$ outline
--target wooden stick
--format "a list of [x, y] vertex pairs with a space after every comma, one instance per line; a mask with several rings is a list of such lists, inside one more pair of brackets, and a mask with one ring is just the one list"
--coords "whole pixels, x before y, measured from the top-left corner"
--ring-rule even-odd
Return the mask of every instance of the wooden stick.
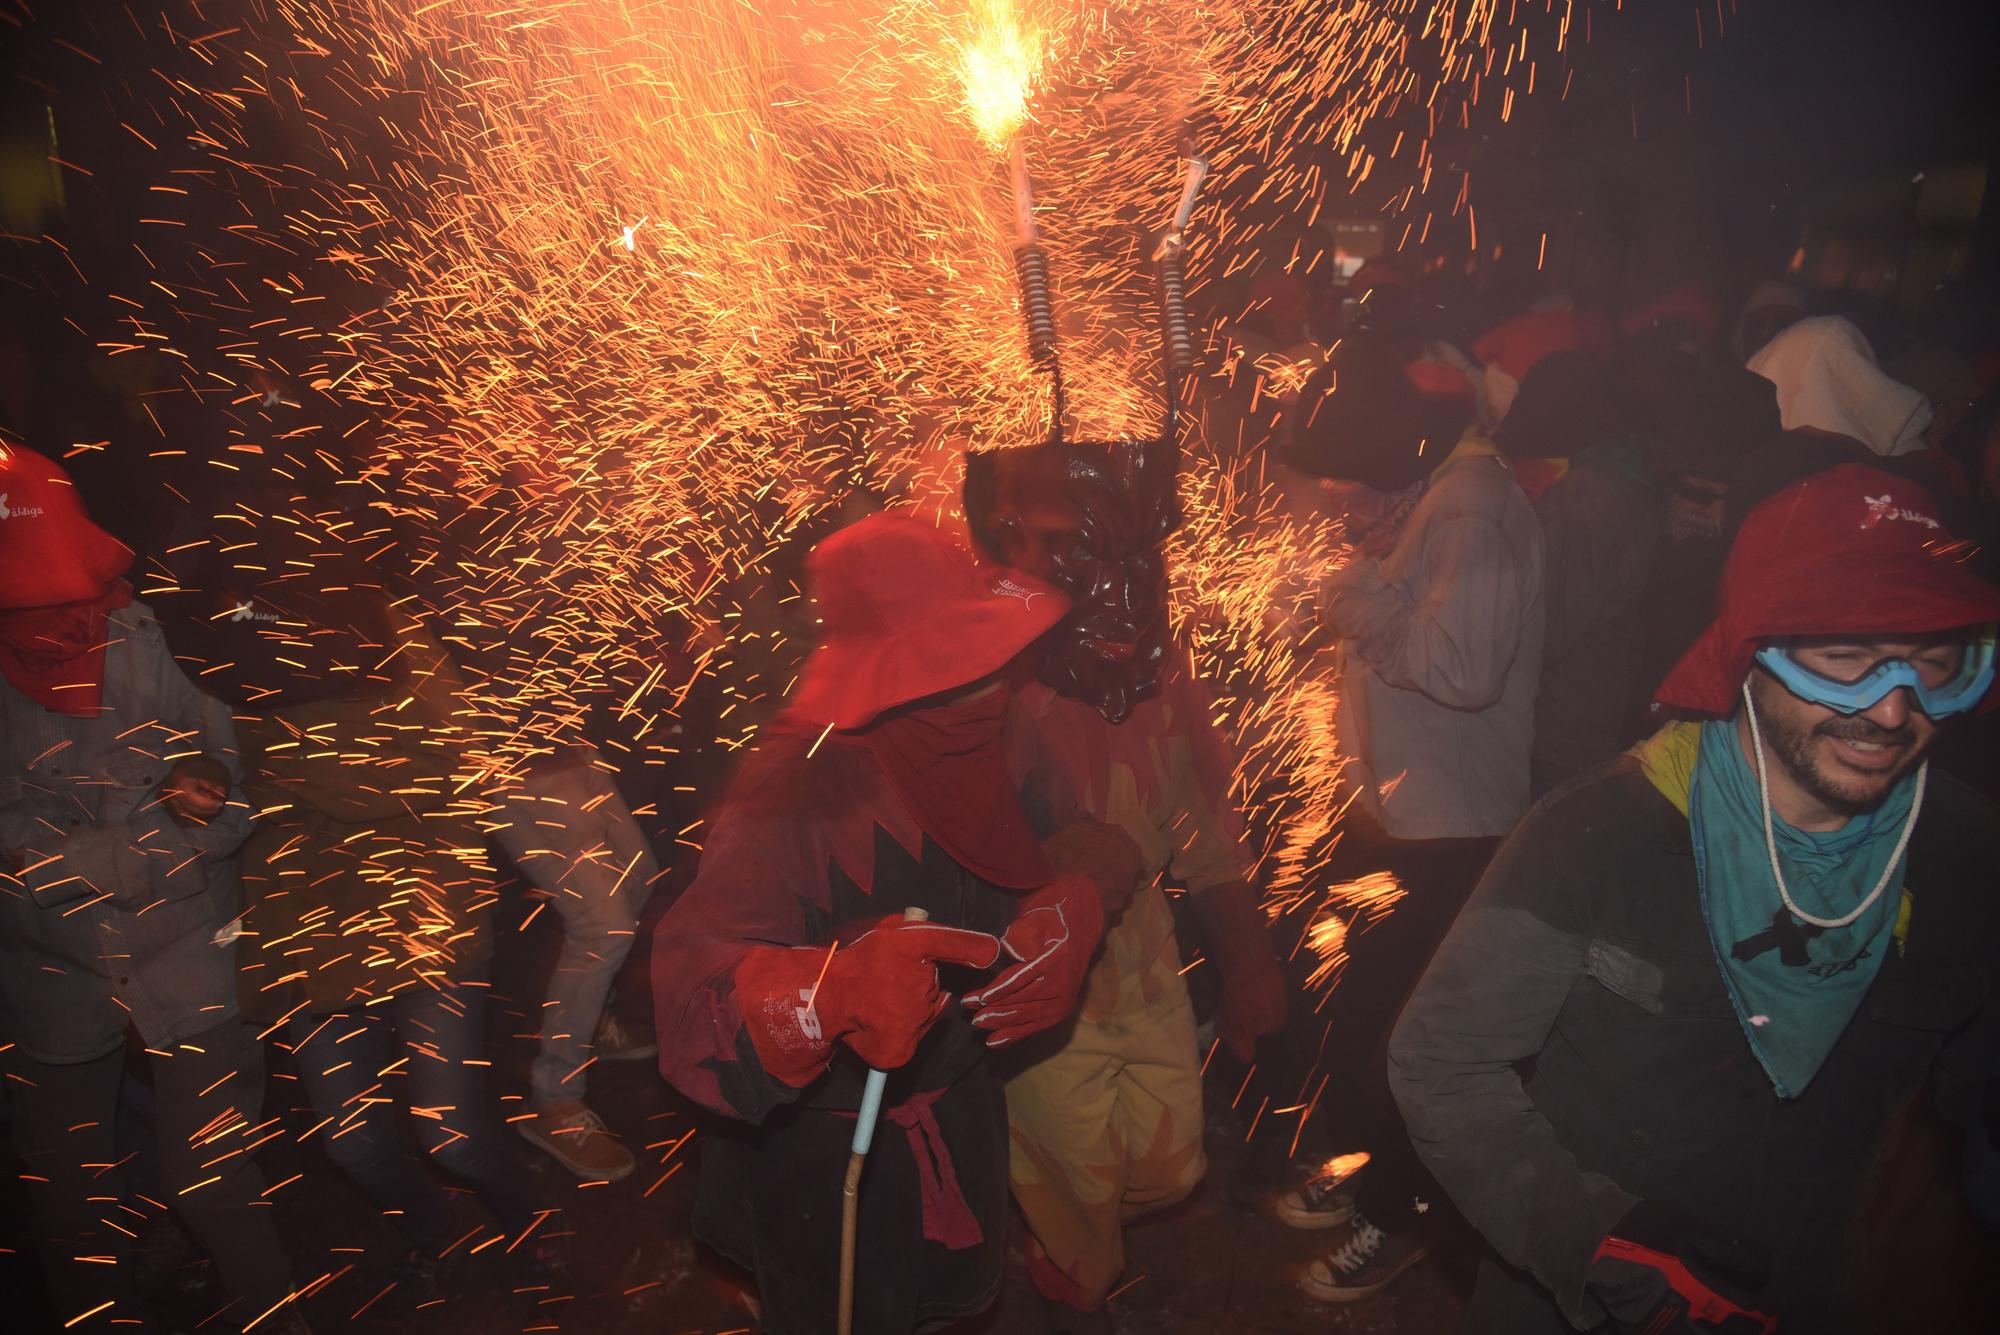
[[853, 1304], [858, 1218], [858, 1189], [865, 1160], [864, 1154], [851, 1152], [843, 1186], [841, 1237], [841, 1265], [839, 1290], [838, 1335], [853, 1335]]

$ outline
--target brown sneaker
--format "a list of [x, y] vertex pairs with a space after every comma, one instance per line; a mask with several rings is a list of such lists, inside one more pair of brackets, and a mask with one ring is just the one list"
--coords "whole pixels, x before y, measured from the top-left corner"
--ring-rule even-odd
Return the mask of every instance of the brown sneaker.
[[597, 1114], [580, 1100], [569, 1100], [539, 1106], [535, 1117], [515, 1122], [522, 1135], [581, 1178], [590, 1181], [617, 1181], [631, 1174], [637, 1161], [606, 1128]]
[[596, 1031], [592, 1047], [593, 1054], [599, 1061], [635, 1061], [652, 1059], [658, 1055], [658, 1044], [642, 1031], [627, 1024], [614, 1013], [607, 1010], [602, 1017]]

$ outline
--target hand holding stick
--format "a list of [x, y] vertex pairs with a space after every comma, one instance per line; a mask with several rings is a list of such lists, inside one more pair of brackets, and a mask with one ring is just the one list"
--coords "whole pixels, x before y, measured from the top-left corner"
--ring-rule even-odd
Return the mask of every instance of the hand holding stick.
[[[881, 1069], [871, 1068], [865, 1082], [843, 1186], [838, 1326], [838, 1335], [853, 1335], [853, 1298], [858, 1218], [858, 1190], [866, 1156], [870, 1150], [888, 1074]], [[904, 909], [904, 921], [927, 921], [926, 910], [912, 906]]]

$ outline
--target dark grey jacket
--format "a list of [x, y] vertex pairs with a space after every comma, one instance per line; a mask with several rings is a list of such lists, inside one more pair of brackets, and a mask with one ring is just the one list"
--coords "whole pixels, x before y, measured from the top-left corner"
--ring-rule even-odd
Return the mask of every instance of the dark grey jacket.
[[1535, 509], [1544, 529], [1546, 628], [1535, 712], [1532, 769], [1536, 797], [1617, 754], [1628, 742], [1644, 674], [1646, 591], [1656, 561], [1661, 535], [1660, 503], [1647, 484], [1628, 473], [1585, 457], [1541, 497]]
[[1886, 1125], [1938, 1067], [1956, 1101], [1993, 1074], [2000, 1009], [1994, 1002], [2000, 953], [2000, 825], [1991, 806], [1951, 778], [1935, 774], [1908, 853], [1908, 934], [1891, 946], [1857, 1016], [1801, 1098], [1781, 1102], [1740, 1032], [1702, 921], [1688, 821], [1625, 756], [1550, 794], [1509, 838], [1429, 966], [1392, 1036], [1389, 1077], [1418, 1151], [1463, 1212], [1507, 1262], [1533, 1273], [1579, 1326], [1603, 1319], [1583, 1280], [1595, 1246], [1638, 1198], [1659, 1198], [1737, 1230], [1771, 1249], [1776, 1265], [1765, 1298], [1792, 1331], [1839, 1332], [1853, 1319], [1843, 1296], [1859, 1201]]
[[250, 810], [234, 781], [223, 813], [205, 826], [182, 827], [168, 816], [160, 786], [178, 757], [206, 752], [240, 778], [239, 758], [228, 708], [195, 688], [180, 669], [146, 605], [135, 602], [110, 614], [101, 715], [82, 719], [47, 711], [0, 680], [0, 1030], [36, 1060], [57, 1064], [89, 1060], [118, 1048], [129, 1022], [149, 1047], [161, 1048], [209, 1029], [236, 1015], [234, 923], [239, 911], [239, 883], [234, 856], [250, 830]]

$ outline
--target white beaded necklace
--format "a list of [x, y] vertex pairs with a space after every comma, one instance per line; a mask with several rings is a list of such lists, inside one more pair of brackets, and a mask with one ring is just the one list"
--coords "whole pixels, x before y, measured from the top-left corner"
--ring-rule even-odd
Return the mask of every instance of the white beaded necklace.
[[1764, 833], [1773, 876], [1785, 908], [1801, 921], [1823, 929], [1841, 928], [1853, 923], [1881, 897], [1903, 857], [1922, 806], [1927, 780], [1928, 760], [1920, 764], [1909, 814], [1903, 826], [1896, 846], [1873, 889], [1852, 911], [1841, 917], [1831, 919], [1818, 917], [1800, 908], [1791, 897], [1782, 872], [1776, 844], [1763, 743], [1748, 679], [1743, 684], [1742, 693], [1752, 736]]

